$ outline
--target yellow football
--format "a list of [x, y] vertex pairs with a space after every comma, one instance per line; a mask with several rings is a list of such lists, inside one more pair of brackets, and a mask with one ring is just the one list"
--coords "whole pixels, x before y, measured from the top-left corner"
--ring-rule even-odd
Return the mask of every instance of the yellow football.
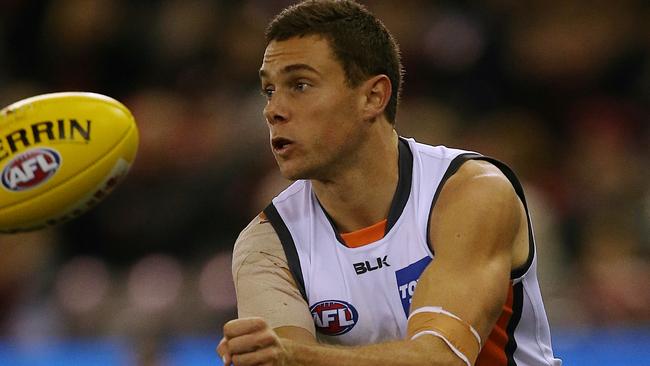
[[134, 160], [138, 145], [138, 133], [134, 118], [128, 109], [118, 101], [100, 94], [77, 92], [68, 92], [41, 95], [22, 100], [0, 110], [0, 232], [9, 233], [33, 230], [63, 222], [78, 216], [98, 203], [124, 178]]

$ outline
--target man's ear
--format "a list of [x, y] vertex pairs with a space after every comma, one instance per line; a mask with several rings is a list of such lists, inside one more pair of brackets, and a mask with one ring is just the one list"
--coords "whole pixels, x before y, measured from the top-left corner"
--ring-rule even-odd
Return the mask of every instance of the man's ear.
[[364, 97], [363, 114], [364, 120], [374, 120], [379, 116], [383, 114], [392, 94], [391, 82], [388, 76], [381, 74], [373, 77], [363, 83]]

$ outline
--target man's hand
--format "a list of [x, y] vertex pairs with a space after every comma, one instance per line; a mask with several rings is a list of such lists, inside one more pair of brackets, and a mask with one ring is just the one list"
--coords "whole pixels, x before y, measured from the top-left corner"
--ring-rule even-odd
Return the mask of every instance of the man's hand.
[[217, 348], [217, 352], [222, 358], [226, 366], [233, 364], [237, 366], [259, 365], [278, 366], [285, 366], [288, 357], [286, 349], [283, 345], [281, 340], [273, 330], [268, 325], [264, 319], [257, 317], [252, 317], [232, 320], [228, 322], [224, 325], [223, 332], [224, 336]]

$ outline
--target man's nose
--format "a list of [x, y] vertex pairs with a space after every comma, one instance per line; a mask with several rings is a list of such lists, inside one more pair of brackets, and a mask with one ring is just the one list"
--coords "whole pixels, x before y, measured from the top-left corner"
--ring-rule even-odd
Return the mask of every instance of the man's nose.
[[269, 99], [264, 109], [263, 114], [267, 122], [272, 125], [278, 123], [287, 121], [289, 117], [289, 113], [286, 107], [286, 104], [282, 102], [280, 95], [275, 94], [271, 99]]

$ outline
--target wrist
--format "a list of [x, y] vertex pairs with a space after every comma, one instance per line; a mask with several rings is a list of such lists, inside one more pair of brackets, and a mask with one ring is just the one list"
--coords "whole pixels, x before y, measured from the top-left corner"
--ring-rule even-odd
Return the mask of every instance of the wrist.
[[294, 364], [294, 356], [293, 358], [296, 342], [289, 339], [280, 338], [280, 345], [282, 352], [281, 361], [280, 366], [289, 366]]

